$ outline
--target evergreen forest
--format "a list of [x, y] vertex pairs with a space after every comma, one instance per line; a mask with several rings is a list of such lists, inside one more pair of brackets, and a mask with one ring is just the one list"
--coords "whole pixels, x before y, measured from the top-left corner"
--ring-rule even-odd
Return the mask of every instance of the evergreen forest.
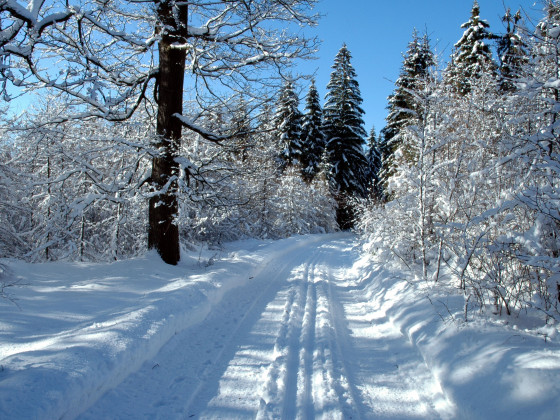
[[[321, 99], [313, 76], [292, 74], [292, 60], [313, 56], [319, 40], [303, 38], [296, 29], [280, 29], [277, 22], [311, 27], [321, 21], [310, 11], [316, 0], [201, 2], [93, 2], [82, 7], [37, 1], [24, 10], [17, 1], [0, 1], [0, 242], [0, 257], [31, 261], [112, 261], [130, 258], [154, 249], [167, 264], [177, 264], [183, 251], [246, 238], [275, 239], [296, 235], [352, 230], [361, 237], [366, 252], [403, 265], [415, 281], [450, 284], [465, 296], [465, 311], [474, 306], [509, 315], [531, 308], [560, 321], [560, 0], [547, 0], [537, 24], [529, 24], [521, 11], [504, 10], [504, 30], [494, 32], [485, 19], [476, 0], [449, 57], [436, 56], [427, 33], [413, 30], [387, 108], [385, 128], [365, 127], [359, 77], [352, 64], [351, 46], [343, 44], [333, 60], [326, 96]], [[23, 93], [34, 96], [26, 111], [16, 116], [9, 107]], [[195, 87], [185, 89], [182, 82], [186, 73]]]

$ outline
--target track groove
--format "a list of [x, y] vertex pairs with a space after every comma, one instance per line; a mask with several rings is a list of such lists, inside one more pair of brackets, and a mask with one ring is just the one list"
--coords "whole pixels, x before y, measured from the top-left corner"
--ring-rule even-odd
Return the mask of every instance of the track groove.
[[[396, 418], [390, 412], [402, 414], [397, 418], [418, 419], [417, 413], [425, 413], [436, 419], [438, 414], [433, 410], [427, 392], [416, 392], [430, 376], [426, 369], [420, 371], [414, 365], [422, 362], [405, 338], [391, 330], [378, 315], [367, 316], [379, 308], [360, 295], [352, 268], [356, 255], [352, 249], [350, 236], [328, 237], [320, 241], [309, 241], [306, 248], [293, 248], [277, 254], [268, 264], [257, 269], [251, 282], [245, 286], [231, 290], [202, 323], [179, 334], [161, 349], [157, 357], [157, 370], [150, 364], [126, 379], [120, 386], [109, 392], [83, 415], [82, 419], [104, 418], [114, 405], [123, 406], [123, 401], [132, 408], [130, 415], [119, 412], [119, 419], [132, 418], [140, 411], [147, 419], [336, 419]], [[394, 405], [379, 393], [394, 386], [395, 400], [406, 404]], [[395, 365], [405, 360], [411, 367], [409, 371], [393, 371]], [[408, 379], [410, 372], [423, 374], [420, 381]], [[371, 335], [371, 328], [376, 328], [376, 335]]]

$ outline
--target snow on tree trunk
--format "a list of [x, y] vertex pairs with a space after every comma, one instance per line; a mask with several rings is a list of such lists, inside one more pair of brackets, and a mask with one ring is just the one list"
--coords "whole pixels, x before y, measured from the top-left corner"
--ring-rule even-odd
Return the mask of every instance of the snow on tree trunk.
[[184, 48], [179, 48], [174, 44], [176, 40], [172, 37], [164, 36], [160, 42], [159, 47], [158, 102], [157, 128], [158, 140], [156, 145], [159, 151], [159, 155], [153, 158], [151, 180], [156, 192], [149, 202], [149, 218], [148, 247], [156, 249], [164, 261], [170, 264], [176, 264], [180, 260], [179, 231], [176, 220], [178, 215], [177, 186], [177, 180], [179, 173], [179, 166], [176, 159], [180, 143], [182, 128], [181, 121], [174, 116], [182, 114], [183, 86], [186, 52]]

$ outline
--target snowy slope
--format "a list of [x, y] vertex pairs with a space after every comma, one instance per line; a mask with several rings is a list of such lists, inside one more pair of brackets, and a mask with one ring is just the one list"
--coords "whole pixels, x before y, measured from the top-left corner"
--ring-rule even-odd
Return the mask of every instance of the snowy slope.
[[[403, 335], [419, 353], [445, 398], [434, 402], [443, 417], [463, 419], [560, 419], [560, 343], [557, 326], [551, 325], [543, 327], [541, 319], [522, 314], [518, 318], [508, 317], [490, 319], [475, 312], [468, 312], [468, 322], [464, 322], [464, 299], [453, 289], [446, 292], [435, 284], [413, 283], [401, 273], [389, 269], [386, 264], [374, 263], [369, 259], [363, 258], [354, 264], [354, 269], [362, 275], [358, 282], [350, 280], [357, 290], [357, 302], [349, 306], [350, 311], [359, 313], [358, 317], [371, 323], [366, 328], [372, 336], [387, 336], [387, 330]], [[386, 360], [396, 350], [392, 344], [384, 342], [387, 352], [381, 356]]]
[[555, 419], [560, 409], [560, 346], [556, 327], [541, 329], [508, 325], [502, 320], [487, 323], [475, 318], [469, 323], [461, 322], [461, 299], [412, 283], [360, 256], [352, 235], [306, 235], [275, 242], [244, 241], [228, 245], [222, 252], [194, 252], [174, 268], [161, 263], [155, 255], [111, 264], [58, 263], [34, 265], [11, 261], [12, 274], [26, 285], [14, 290], [19, 308], [8, 301], [0, 301], [0, 418], [20, 419], [263, 418], [532, 418]]

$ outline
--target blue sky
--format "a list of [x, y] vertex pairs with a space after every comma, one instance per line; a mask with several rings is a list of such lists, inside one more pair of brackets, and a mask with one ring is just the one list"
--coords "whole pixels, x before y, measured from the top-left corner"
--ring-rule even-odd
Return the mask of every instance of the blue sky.
[[[453, 46], [460, 38], [463, 32], [460, 25], [470, 19], [473, 0], [319, 0], [318, 11], [324, 15], [314, 32], [323, 42], [317, 56], [317, 60], [303, 63], [298, 66], [298, 71], [306, 74], [316, 71], [317, 88], [324, 98], [334, 58], [343, 43], [346, 43], [353, 56], [352, 64], [356, 70], [363, 100], [365, 126], [368, 134], [373, 124], [378, 132], [385, 124], [387, 97], [393, 90], [402, 62], [402, 58], [415, 26], [422, 34], [426, 29], [431, 39], [431, 45], [446, 62]], [[515, 11], [521, 7], [531, 16], [541, 17], [543, 8], [541, 0], [479, 0], [481, 18], [487, 20], [493, 33], [502, 33], [504, 29], [501, 19], [505, 10], [504, 5]], [[308, 92], [305, 86], [304, 95]]]
[[[315, 73], [317, 85], [320, 95], [324, 98], [334, 58], [343, 43], [346, 43], [353, 56], [352, 63], [357, 73], [357, 79], [360, 85], [363, 102], [365, 126], [367, 133], [374, 124], [377, 132], [385, 125], [387, 98], [392, 92], [402, 64], [402, 55], [406, 50], [414, 28], [423, 33], [426, 29], [431, 39], [431, 45], [443, 60], [447, 60], [454, 44], [459, 40], [463, 32], [460, 25], [469, 19], [474, 0], [318, 0], [317, 11], [323, 15], [315, 29], [306, 32], [323, 40], [316, 60], [300, 62], [296, 68], [297, 72], [305, 74]], [[542, 15], [542, 0], [479, 0], [482, 18], [490, 22], [490, 30], [496, 33], [502, 33], [504, 28], [501, 21], [504, 11], [504, 4], [515, 12], [519, 7], [538, 20]], [[12, 103], [16, 110], [28, 105], [29, 96]], [[301, 86], [303, 90], [300, 105], [303, 111], [304, 99], [308, 86]]]

